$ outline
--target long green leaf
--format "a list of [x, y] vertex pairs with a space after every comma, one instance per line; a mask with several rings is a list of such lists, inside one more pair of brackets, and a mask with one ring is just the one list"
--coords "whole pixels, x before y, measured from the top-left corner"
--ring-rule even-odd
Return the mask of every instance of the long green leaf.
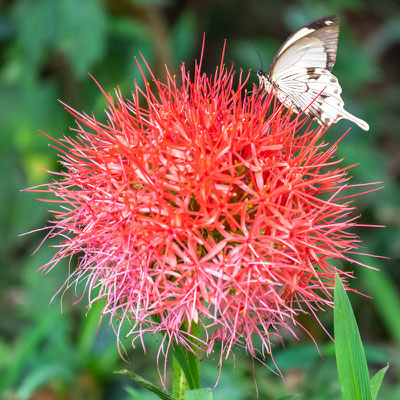
[[173, 373], [172, 392], [172, 396], [177, 400], [184, 400], [185, 394], [184, 396], [185, 391], [189, 390], [189, 387], [185, 374], [180, 366], [179, 362], [178, 362], [176, 357], [174, 355], [173, 360]]
[[195, 390], [187, 391], [185, 393], [185, 400], [212, 400], [213, 398], [212, 390], [210, 389], [199, 389]]
[[42, 365], [37, 367], [22, 380], [19, 385], [16, 398], [20, 400], [30, 399], [35, 397], [34, 394], [36, 390], [40, 387], [50, 383], [56, 379], [65, 379], [65, 381], [73, 379], [73, 373], [68, 367], [68, 365], [64, 366], [60, 364], [50, 364], [46, 365]]
[[335, 283], [334, 312], [334, 331], [336, 359], [341, 390], [343, 400], [372, 400], [368, 369], [365, 355], [357, 325], [351, 305], [343, 286], [337, 274], [336, 276]]
[[116, 371], [114, 372], [120, 374], [125, 375], [132, 379], [143, 387], [157, 395], [160, 399], [165, 400], [174, 400], [174, 398], [165, 391], [165, 390], [158, 386], [146, 380], [140, 376], [129, 371], [125, 369], [124, 370]]
[[[174, 357], [179, 364], [185, 376], [188, 385], [191, 390], [201, 389], [200, 374], [200, 365], [199, 356], [194, 352], [188, 351], [185, 347], [178, 343], [174, 343]], [[199, 337], [199, 327], [196, 323], [192, 323], [190, 328], [190, 332], [192, 336], [193, 347], [194, 349], [197, 342], [195, 338]], [[189, 328], [186, 320], [182, 325], [182, 330], [188, 332]]]
[[187, 351], [184, 347], [178, 344], [174, 344], [174, 352], [173, 354], [179, 364], [185, 375], [188, 384], [190, 389], [193, 390], [200, 388], [200, 378], [198, 368], [198, 362], [197, 355]]
[[[400, 344], [400, 318], [398, 318], [398, 311], [400, 308], [400, 296], [396, 285], [385, 270], [377, 271], [364, 268], [362, 272], [365, 284], [368, 286], [368, 293], [373, 297], [374, 301], [373, 306], [377, 311], [380, 318], [386, 327], [389, 333], [399, 346]], [[368, 265], [379, 268], [379, 266], [375, 260], [368, 259]]]
[[388, 370], [389, 366], [388, 364], [387, 366], [383, 368], [379, 371], [371, 378], [370, 383], [372, 398], [374, 400], [376, 399], [379, 390], [383, 379], [387, 370]]

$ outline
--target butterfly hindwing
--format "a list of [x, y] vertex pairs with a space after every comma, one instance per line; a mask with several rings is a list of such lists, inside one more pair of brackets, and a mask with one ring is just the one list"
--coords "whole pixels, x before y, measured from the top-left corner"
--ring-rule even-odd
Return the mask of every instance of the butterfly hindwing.
[[303, 70], [298, 70], [297, 74], [293, 74], [287, 81], [282, 80], [280, 90], [283, 93], [295, 104], [307, 114], [316, 119], [320, 125], [329, 125], [343, 118], [349, 119], [359, 125], [362, 129], [369, 130], [368, 124], [344, 110], [344, 102], [341, 97], [342, 90], [336, 77], [332, 73], [325, 69], [321, 68], [307, 68], [305, 74]]

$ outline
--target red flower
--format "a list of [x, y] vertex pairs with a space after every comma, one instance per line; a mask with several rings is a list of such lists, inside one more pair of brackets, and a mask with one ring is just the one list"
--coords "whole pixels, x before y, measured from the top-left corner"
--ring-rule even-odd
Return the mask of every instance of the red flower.
[[181, 85], [169, 73], [166, 85], [151, 76], [156, 89], [152, 91], [147, 81], [144, 91], [135, 84], [131, 100], [125, 100], [117, 89], [115, 99], [106, 93], [108, 124], [99, 123], [95, 117], [68, 109], [77, 119], [76, 137], [63, 137], [54, 147], [60, 152], [64, 169], [46, 190], [55, 196], [57, 205], [49, 236], [60, 236], [61, 243], [56, 255], [41, 270], [48, 271], [64, 258], [79, 254], [79, 265], [68, 279], [85, 280], [88, 296], [95, 289], [99, 289], [96, 299], [106, 298], [103, 314], [130, 320], [133, 325], [130, 334], [134, 342], [146, 332], [161, 333], [168, 344], [178, 342], [190, 349], [191, 336], [182, 328], [182, 323], [199, 323], [206, 333], [201, 339], [202, 346], [211, 352], [215, 340], [222, 339], [222, 354], [227, 354], [235, 343], [243, 345], [251, 355], [257, 356], [251, 335], [261, 337], [264, 351], [271, 352], [270, 334], [278, 334], [278, 328], [290, 328], [299, 312], [314, 312], [327, 306], [331, 307], [335, 273], [348, 277], [350, 273], [341, 272], [334, 260], [356, 262], [352, 257], [360, 242], [348, 229], [356, 226], [351, 198], [343, 193], [348, 187], [347, 168], [341, 167], [335, 153], [340, 139], [332, 145], [322, 143], [325, 128], [312, 128], [310, 121], [292, 115], [276, 103], [275, 98], [256, 90], [249, 94], [244, 89], [247, 79], [240, 74], [235, 85], [233, 69], [227, 70], [222, 63], [213, 76], [205, 76], [196, 65], [193, 77], [181, 66]]

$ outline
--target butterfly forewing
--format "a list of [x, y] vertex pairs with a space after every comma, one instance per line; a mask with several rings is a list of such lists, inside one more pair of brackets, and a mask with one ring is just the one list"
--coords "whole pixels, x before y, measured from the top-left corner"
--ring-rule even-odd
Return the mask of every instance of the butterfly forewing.
[[336, 60], [337, 46], [339, 31], [339, 18], [332, 15], [314, 21], [305, 26], [298, 31], [286, 40], [280, 48], [275, 56], [271, 65], [270, 76], [278, 59], [280, 59], [284, 52], [295, 43], [300, 41], [305, 38], [315, 38], [319, 40], [318, 44], [322, 47], [326, 54], [324, 58], [326, 61], [325, 68], [331, 70]]

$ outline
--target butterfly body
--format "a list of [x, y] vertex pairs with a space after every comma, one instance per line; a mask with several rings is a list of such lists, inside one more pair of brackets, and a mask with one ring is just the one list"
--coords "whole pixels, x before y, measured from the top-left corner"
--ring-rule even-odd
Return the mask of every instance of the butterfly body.
[[279, 100], [285, 107], [289, 108], [295, 112], [297, 113], [301, 112], [301, 109], [295, 104], [293, 100], [282, 92], [266, 73], [261, 70], [260, 69], [257, 73], [265, 89], [268, 93], [272, 92], [276, 93], [277, 96]]
[[287, 39], [278, 51], [267, 74], [260, 69], [257, 74], [262, 85], [268, 93], [272, 92], [277, 95], [278, 99], [285, 107], [290, 108], [297, 113], [302, 112], [313, 117], [321, 126], [327, 126], [343, 118], [347, 119], [355, 123], [365, 130], [370, 129], [367, 123], [344, 110], [344, 103], [340, 95], [342, 91], [337, 78], [331, 71], [336, 61], [337, 45], [339, 30], [339, 19], [335, 16], [329, 16], [317, 20], [305, 26]]

